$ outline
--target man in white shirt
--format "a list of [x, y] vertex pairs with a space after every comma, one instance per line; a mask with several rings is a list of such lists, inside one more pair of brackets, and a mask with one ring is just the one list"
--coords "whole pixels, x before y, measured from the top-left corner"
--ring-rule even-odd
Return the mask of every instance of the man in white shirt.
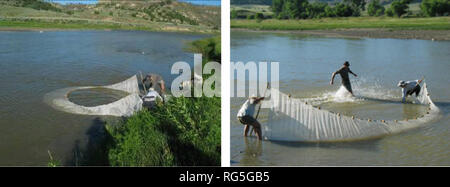
[[419, 95], [421, 89], [420, 84], [423, 80], [419, 80], [407, 81], [406, 82], [402, 80], [400, 80], [397, 86], [402, 88], [402, 102], [406, 102], [406, 97], [415, 93], [416, 97]]
[[248, 136], [249, 126], [252, 126], [255, 131], [256, 134], [258, 139], [261, 140], [262, 138], [261, 126], [259, 122], [253, 117], [256, 109], [256, 105], [260, 103], [264, 98], [265, 97], [250, 97], [242, 106], [237, 115], [238, 120], [244, 125], [245, 125], [244, 130], [244, 136]]
[[148, 109], [151, 109], [156, 106], [158, 102], [162, 102], [163, 100], [163, 99], [159, 93], [153, 88], [153, 87], [149, 89], [147, 94], [142, 98], [143, 102], [143, 106]]

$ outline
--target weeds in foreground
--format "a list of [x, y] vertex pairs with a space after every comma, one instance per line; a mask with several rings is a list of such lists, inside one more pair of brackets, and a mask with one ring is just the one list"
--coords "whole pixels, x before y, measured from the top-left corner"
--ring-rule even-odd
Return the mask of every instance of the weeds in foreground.
[[144, 110], [129, 118], [121, 124], [114, 126], [107, 126], [107, 132], [111, 135], [112, 139], [108, 157], [111, 165], [116, 166], [193, 166], [220, 165], [220, 98], [209, 98], [205, 97], [197, 98], [185, 98], [181, 97], [172, 99], [164, 105], [158, 107], [151, 111]]

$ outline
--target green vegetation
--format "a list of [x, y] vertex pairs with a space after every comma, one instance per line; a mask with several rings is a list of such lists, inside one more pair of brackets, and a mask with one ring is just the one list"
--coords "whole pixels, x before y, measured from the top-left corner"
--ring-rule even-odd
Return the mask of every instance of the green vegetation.
[[63, 11], [61, 9], [57, 7], [50, 3], [42, 1], [36, 0], [5, 0], [7, 1], [3, 1], [3, 3], [12, 5], [14, 6], [31, 8], [37, 10], [46, 10], [59, 12]]
[[[108, 148], [108, 158], [110, 165], [117, 166], [204, 166], [211, 165], [216, 166], [220, 165], [221, 140], [220, 135], [221, 134], [220, 125], [221, 100], [217, 97], [208, 97], [190, 98], [180, 97], [178, 98], [172, 98], [163, 105], [159, 104], [156, 108], [151, 111], [144, 110], [139, 112], [131, 117], [116, 125], [107, 125], [107, 131], [111, 138]], [[202, 53], [204, 57], [204, 61], [213, 60], [220, 62], [220, 37], [214, 37], [195, 41], [189, 45], [189, 50]]]
[[392, 17], [393, 16], [401, 17], [402, 15], [406, 14], [409, 7], [408, 4], [412, 1], [410, 0], [394, 0], [391, 4], [389, 8], [386, 11], [386, 13], [387, 15]]
[[231, 5], [244, 5], [253, 4], [266, 5], [270, 5], [272, 4], [272, 0], [231, 0]]
[[407, 0], [345, 0], [335, 1], [321, 0], [317, 1], [301, 0], [272, 0], [272, 4], [265, 9], [264, 10], [264, 5], [235, 5], [231, 7], [231, 19], [249, 19], [256, 18], [258, 13], [261, 13], [265, 16], [258, 19], [269, 19], [273, 18], [280, 19], [314, 19], [326, 17], [348, 17], [371, 16], [381, 16], [385, 14], [391, 17], [419, 17], [448, 16], [450, 11], [450, 1], [446, 0], [425, 0], [421, 1]]
[[201, 53], [205, 62], [215, 61], [220, 63], [221, 61], [221, 37], [219, 36], [214, 36], [216, 37], [205, 38], [207, 39], [197, 40], [192, 42], [188, 44], [188, 50], [192, 52], [199, 53]]
[[420, 6], [423, 12], [426, 16], [434, 17], [435, 16], [448, 16], [450, 12], [450, 1], [448, 0], [423, 0]]
[[294, 20], [284, 20], [268, 19], [261, 22], [258, 22], [254, 20], [231, 20], [231, 28], [241, 28], [257, 30], [312, 30], [335, 29], [345, 29], [378, 28], [390, 29], [407, 30], [450, 30], [450, 17], [419, 18], [404, 18], [404, 19], [384, 17], [350, 17], [348, 18], [328, 18], [316, 19]]
[[381, 5], [379, 0], [374, 0], [369, 3], [367, 11], [368, 11], [368, 15], [373, 16], [380, 16], [384, 14], [385, 10], [385, 8]]
[[50, 159], [48, 163], [49, 168], [50, 167], [54, 167], [61, 166], [60, 161], [53, 158], [53, 157], [50, 151], [48, 150], [49, 159]]
[[[105, 29], [116, 30], [139, 30], [150, 31], [167, 30], [162, 27], [156, 24], [151, 27], [151, 25], [137, 25], [121, 23], [103, 22], [98, 22], [94, 20], [83, 20], [61, 19], [56, 20], [52, 19], [7, 19], [9, 20], [0, 19], [0, 28], [17, 29], [64, 29], [89, 30], [101, 30]], [[193, 28], [190, 30], [185, 30], [194, 32], [196, 31], [201, 32], [201, 30], [196, 30]]]
[[[51, 29], [82, 28], [87, 26], [87, 29], [124, 29], [141, 30], [164, 31], [201, 32], [209, 33], [214, 32], [218, 32], [220, 27], [220, 7], [208, 6], [196, 6], [191, 4], [174, 1], [103, 1], [94, 5], [87, 5], [77, 4], [63, 5], [45, 2], [38, 0], [9, 0], [7, 1], [0, 1], [0, 29], [25, 29], [30, 28], [26, 23], [30, 23], [32, 30], [38, 25], [44, 26], [39, 29]], [[70, 24], [65, 27], [64, 24]]]
[[387, 29], [410, 30], [448, 30], [450, 26], [448, 17], [444, 17], [433, 19], [429, 19], [424, 17], [445, 16], [449, 15], [450, 0], [423, 0], [421, 3], [413, 0], [347, 0], [337, 1], [321, 0], [317, 1], [299, 0], [273, 0], [271, 6], [257, 5], [234, 5], [231, 9], [231, 28], [242, 28], [260, 30], [311, 30], [334, 29], [352, 29], [375, 28]]
[[266, 5], [243, 5], [235, 6], [237, 5], [232, 5], [231, 8], [231, 18], [234, 19], [247, 19], [247, 16], [250, 15], [262, 14], [264, 17], [264, 19], [268, 19], [272, 18], [273, 14], [273, 13], [271, 10], [270, 6]]
[[307, 0], [273, 0], [272, 9], [274, 13], [276, 18], [281, 19], [303, 19], [310, 18], [333, 17], [339, 17], [360, 16], [360, 10], [364, 8], [361, 7], [365, 7], [365, 0], [346, 0], [343, 2], [338, 3], [334, 6], [330, 6], [326, 3], [318, 2], [311, 3]]

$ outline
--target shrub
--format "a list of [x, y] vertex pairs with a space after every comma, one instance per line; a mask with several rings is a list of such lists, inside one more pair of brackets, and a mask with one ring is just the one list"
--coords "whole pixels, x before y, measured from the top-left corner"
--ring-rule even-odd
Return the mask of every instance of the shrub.
[[232, 10], [230, 13], [231, 19], [237, 19], [238, 18], [238, 14], [236, 10]]
[[336, 16], [338, 17], [342, 17], [359, 16], [360, 14], [360, 13], [359, 9], [348, 4], [344, 3], [339, 3], [335, 6], [336, 12]]
[[194, 41], [189, 44], [187, 50], [191, 51], [192, 52], [201, 53], [206, 61], [206, 62], [213, 61], [221, 63], [221, 38], [218, 36], [215, 37], [213, 37]]
[[125, 123], [117, 126], [107, 126], [107, 131], [114, 139], [114, 143], [112, 149], [109, 150], [108, 156], [111, 166], [168, 166], [175, 165], [174, 161], [174, 157], [169, 147], [168, 138], [166, 135], [159, 131], [157, 126], [159, 121], [159, 119], [147, 111], [142, 111], [128, 119], [127, 119]]
[[420, 6], [421, 9], [423, 13], [427, 16], [432, 16], [430, 17], [439, 16], [445, 16], [449, 15], [450, 9], [450, 1], [448, 0], [423, 0]]
[[326, 17], [335, 17], [337, 16], [336, 11], [337, 10], [333, 7], [328, 6], [324, 8], [326, 9], [324, 10], [325, 12]]
[[42, 1], [34, 0], [18, 0], [17, 3], [18, 3], [17, 5], [22, 7], [26, 7], [38, 10], [45, 10], [52, 11], [61, 12], [61, 9], [58, 8], [54, 6], [50, 3]]
[[379, 1], [380, 0], [374, 0], [369, 3], [368, 8], [367, 10], [369, 15], [372, 16], [379, 16], [383, 15], [385, 10], [384, 6], [381, 5]]
[[344, 2], [351, 5], [352, 6], [358, 9], [365, 10], [366, 0], [343, 0], [343, 2]]
[[409, 8], [408, 4], [409, 4], [411, 0], [394, 0], [391, 4], [389, 8], [390, 13], [387, 13], [389, 17], [390, 16], [395, 16], [400, 17], [408, 12], [407, 9]]
[[256, 19], [264, 19], [265, 18], [263, 14], [261, 13], [256, 13], [255, 16]]
[[385, 12], [387, 16], [392, 17], [394, 16], [394, 12], [390, 6], [388, 9], [387, 8]]
[[328, 4], [321, 2], [315, 2], [310, 4], [309, 4], [306, 9], [306, 11], [308, 15], [309, 18], [317, 18], [326, 17], [327, 15], [325, 10], [328, 6]]

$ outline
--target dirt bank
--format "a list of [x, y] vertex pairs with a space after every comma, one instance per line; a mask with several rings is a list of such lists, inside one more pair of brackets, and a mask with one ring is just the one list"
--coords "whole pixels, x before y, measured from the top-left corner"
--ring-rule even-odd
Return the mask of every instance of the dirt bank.
[[269, 30], [260, 30], [238, 29], [231, 29], [234, 31], [262, 32], [283, 33], [292, 33], [310, 35], [315, 36], [332, 37], [355, 38], [384, 38], [407, 39], [411, 39], [434, 40], [445, 40], [450, 41], [450, 30], [402, 30], [380, 29], [348, 29], [326, 30], [305, 30], [291, 31]]

